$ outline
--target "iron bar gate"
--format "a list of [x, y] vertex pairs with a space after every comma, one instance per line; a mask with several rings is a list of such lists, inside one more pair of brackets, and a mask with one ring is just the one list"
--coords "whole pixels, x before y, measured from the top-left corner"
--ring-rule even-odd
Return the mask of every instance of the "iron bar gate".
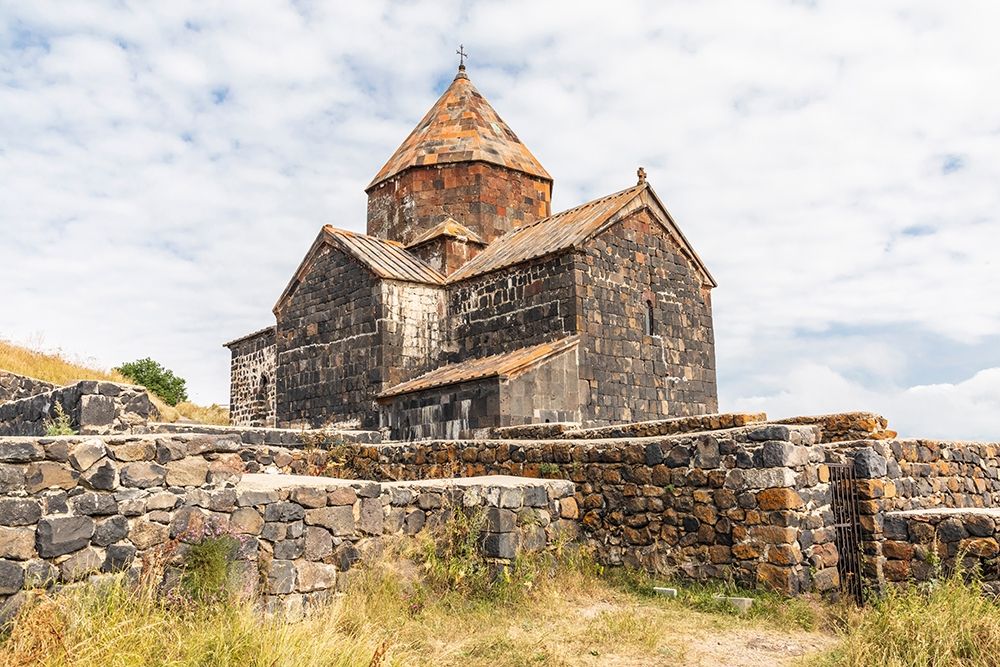
[[839, 556], [837, 567], [842, 591], [851, 596], [858, 605], [862, 605], [864, 601], [863, 596], [861, 564], [861, 545], [859, 521], [859, 513], [853, 463], [835, 463], [827, 465], [829, 469], [832, 498], [831, 504], [834, 517], [836, 534], [836, 543]]

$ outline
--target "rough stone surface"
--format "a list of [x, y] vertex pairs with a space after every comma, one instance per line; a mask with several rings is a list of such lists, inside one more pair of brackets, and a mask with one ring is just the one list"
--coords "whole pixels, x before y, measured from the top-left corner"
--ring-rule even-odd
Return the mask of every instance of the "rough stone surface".
[[54, 557], [73, 552], [88, 545], [95, 530], [95, 523], [92, 518], [83, 516], [69, 516], [65, 517], [45, 517], [38, 522], [37, 535], [37, 550], [40, 556], [47, 558]]

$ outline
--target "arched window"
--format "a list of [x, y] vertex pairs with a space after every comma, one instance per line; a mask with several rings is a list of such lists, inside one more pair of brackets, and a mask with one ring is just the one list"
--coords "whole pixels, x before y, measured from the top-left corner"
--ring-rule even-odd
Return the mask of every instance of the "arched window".
[[655, 334], [655, 322], [653, 305], [651, 301], [647, 300], [646, 303], [645, 326], [645, 334], [651, 336]]

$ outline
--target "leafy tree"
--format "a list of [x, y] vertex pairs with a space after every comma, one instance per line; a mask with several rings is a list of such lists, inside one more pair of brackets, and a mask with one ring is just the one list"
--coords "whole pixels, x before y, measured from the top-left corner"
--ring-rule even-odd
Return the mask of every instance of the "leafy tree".
[[187, 400], [186, 383], [184, 379], [177, 376], [170, 370], [165, 368], [159, 363], [149, 357], [123, 364], [115, 370], [133, 382], [146, 388], [158, 396], [170, 406], [175, 406], [180, 402]]

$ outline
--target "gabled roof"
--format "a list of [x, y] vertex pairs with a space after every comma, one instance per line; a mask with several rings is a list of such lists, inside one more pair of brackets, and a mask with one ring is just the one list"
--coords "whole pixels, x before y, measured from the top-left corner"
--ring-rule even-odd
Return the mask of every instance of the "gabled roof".
[[643, 182], [635, 186], [517, 228], [510, 231], [485, 248], [482, 252], [454, 272], [447, 280], [451, 283], [521, 263], [536, 258], [575, 247], [619, 221], [644, 208], [650, 209], [654, 217], [676, 241], [712, 285], [716, 287], [716, 282], [663, 205], [647, 183]]
[[416, 256], [406, 251], [400, 243], [336, 228], [330, 225], [325, 225], [276, 303], [275, 310], [284, 302], [304, 276], [317, 252], [326, 244], [341, 248], [363, 264], [379, 278], [434, 285], [443, 285], [445, 280], [444, 275]]
[[550, 175], [471, 83], [464, 71], [460, 71], [453, 82], [380, 170], [365, 190], [369, 190], [388, 178], [412, 167], [460, 162], [481, 161], [498, 165], [551, 181]]
[[573, 335], [551, 342], [518, 349], [512, 352], [494, 355], [443, 366], [409, 381], [401, 383], [379, 394], [377, 398], [385, 398], [428, 389], [492, 377], [508, 379], [530, 370], [544, 361], [577, 345], [580, 336]]
[[335, 228], [327, 224], [324, 229], [331, 239], [338, 243], [368, 267], [377, 275], [382, 278], [421, 283], [443, 284], [445, 276], [419, 258], [406, 251], [401, 243]]
[[422, 244], [440, 237], [449, 237], [464, 240], [482, 245], [488, 244], [477, 234], [463, 225], [451, 218], [448, 218], [419, 236], [405, 247], [411, 248]]

